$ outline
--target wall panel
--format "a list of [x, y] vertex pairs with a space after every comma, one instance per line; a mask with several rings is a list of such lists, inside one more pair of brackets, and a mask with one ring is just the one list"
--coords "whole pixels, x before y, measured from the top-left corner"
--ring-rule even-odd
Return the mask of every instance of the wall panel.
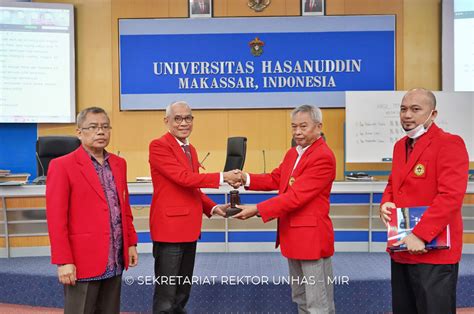
[[[121, 112], [119, 108], [118, 53], [118, 18], [175, 17], [188, 17], [188, 0], [63, 0], [62, 2], [73, 3], [76, 9], [77, 97], [79, 110], [91, 105], [103, 106], [111, 116], [113, 128], [112, 139], [109, 150], [115, 152], [120, 151], [121, 155], [127, 158], [129, 180], [133, 181], [135, 177], [149, 175], [148, 162], [148, 145], [151, 139], [161, 136], [165, 131], [162, 111]], [[327, 15], [378, 14], [397, 14], [397, 88], [402, 89], [416, 85], [437, 89], [440, 79], [440, 58], [439, 54], [440, 34], [439, 0], [326, 0], [326, 11]], [[245, 135], [250, 139], [246, 170], [259, 172], [263, 170], [262, 149], [266, 151], [267, 171], [278, 165], [290, 144], [289, 109], [275, 110], [223, 110], [195, 111], [196, 121], [191, 140], [198, 149], [201, 160], [208, 152], [212, 152], [205, 163], [206, 171], [218, 171], [222, 169], [225, 159], [226, 140], [228, 136]], [[238, 16], [273, 16], [300, 15], [300, 0], [272, 0], [272, 4], [260, 14], [248, 9], [247, 0], [213, 0], [215, 17]], [[343, 133], [344, 109], [324, 109], [324, 128], [329, 145], [335, 152], [337, 160], [337, 178], [342, 180], [344, 152]], [[39, 126], [39, 135], [74, 134], [75, 127], [71, 125], [57, 125], [45, 124]], [[389, 165], [376, 164], [369, 165], [370, 169], [389, 169]]]
[[441, 2], [438, 0], [405, 0], [404, 23], [406, 26], [403, 31], [404, 47], [404, 56], [405, 70], [403, 74], [404, 89], [409, 89], [417, 87], [423, 87], [434, 90], [441, 90]]

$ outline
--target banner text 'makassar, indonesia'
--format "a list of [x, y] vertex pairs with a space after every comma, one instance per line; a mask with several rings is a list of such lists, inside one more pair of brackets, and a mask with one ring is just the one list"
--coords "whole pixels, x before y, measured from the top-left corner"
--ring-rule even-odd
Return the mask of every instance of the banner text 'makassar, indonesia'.
[[[177, 82], [179, 89], [259, 89], [260, 85], [255, 80], [260, 77], [256, 74], [257, 69], [255, 61], [187, 61], [185, 62], [153, 62], [153, 74], [159, 76], [177, 76]], [[281, 61], [261, 60], [258, 69], [260, 71], [262, 88], [327, 88], [336, 87], [335, 73], [361, 73], [362, 59], [339, 59], [333, 60], [326, 59], [322, 60], [285, 60]]]

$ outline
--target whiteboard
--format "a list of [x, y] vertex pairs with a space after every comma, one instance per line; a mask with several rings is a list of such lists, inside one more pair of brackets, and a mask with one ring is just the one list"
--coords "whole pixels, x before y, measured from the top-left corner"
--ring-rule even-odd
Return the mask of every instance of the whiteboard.
[[[400, 123], [399, 114], [401, 100], [407, 91], [366, 91], [362, 92], [346, 92], [346, 122], [345, 139], [346, 151], [345, 158], [347, 163], [363, 163], [391, 161], [394, 143], [405, 135]], [[474, 161], [474, 129], [472, 125], [474, 120], [474, 92], [434, 92], [437, 99], [438, 116], [435, 120], [436, 124], [444, 130], [462, 137], [466, 144], [471, 161]]]

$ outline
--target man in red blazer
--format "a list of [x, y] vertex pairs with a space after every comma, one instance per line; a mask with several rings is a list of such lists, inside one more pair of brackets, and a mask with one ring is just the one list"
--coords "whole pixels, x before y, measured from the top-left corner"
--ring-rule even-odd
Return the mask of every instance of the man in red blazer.
[[279, 195], [254, 206], [240, 206], [243, 210], [233, 218], [247, 219], [259, 213], [264, 223], [278, 217], [278, 225], [276, 247], [281, 244], [281, 253], [288, 259], [290, 276], [299, 280], [291, 284], [293, 301], [298, 304], [299, 313], [334, 313], [333, 287], [328, 279], [333, 277], [331, 258], [334, 252], [334, 235], [332, 223], [329, 215], [330, 203], [329, 198], [332, 185], [335, 178], [336, 163], [334, 155], [321, 136], [322, 122], [322, 115], [320, 109], [309, 105], [302, 105], [293, 110], [291, 124], [293, 136], [297, 146], [288, 151], [279, 167], [275, 169], [269, 174], [242, 174], [246, 188], [253, 190], [279, 190]]
[[[459, 136], [446, 133], [433, 122], [437, 116], [436, 99], [433, 93], [425, 89], [413, 89], [406, 93], [401, 103], [400, 112], [401, 124], [407, 135], [394, 145], [392, 171], [381, 201], [380, 214], [382, 220], [386, 225], [390, 218], [390, 208], [424, 206], [429, 206], [411, 234], [400, 240], [397, 245], [406, 244], [408, 251], [391, 253], [392, 293], [393, 313], [456, 313], [456, 287], [459, 261], [461, 257], [463, 231], [461, 210], [468, 180], [469, 160], [465, 144]], [[451, 249], [426, 251], [425, 245], [438, 236], [446, 236], [448, 224], [450, 229]]]
[[150, 211], [150, 227], [153, 244], [153, 254], [155, 258], [155, 278], [183, 278], [175, 284], [162, 283], [156, 286], [153, 301], [153, 313], [184, 313], [186, 304], [190, 294], [191, 286], [183, 279], [192, 280], [197, 241], [200, 236], [203, 213], [210, 218], [214, 214], [224, 216], [227, 206], [217, 205], [208, 197], [200, 191], [200, 188], [218, 188], [224, 181], [236, 186], [240, 185], [240, 174], [235, 172], [200, 174], [199, 170], [200, 166], [196, 150], [188, 140], [193, 128], [193, 119], [191, 109], [186, 102], [179, 101], [169, 105], [166, 109], [164, 121], [169, 131], [160, 138], [152, 141], [149, 147], [149, 160], [154, 191]]
[[52, 263], [57, 265], [59, 281], [65, 285], [65, 313], [120, 313], [120, 304], [121, 276], [124, 268], [137, 265], [138, 259], [136, 247], [137, 237], [133, 224], [133, 219], [129, 202], [126, 173], [126, 163], [124, 159], [105, 151], [110, 139], [110, 121], [103, 108], [91, 107], [82, 111], [77, 118], [77, 133], [82, 145], [72, 153], [52, 160], [48, 172], [46, 190], [46, 208], [48, 228], [51, 247]]

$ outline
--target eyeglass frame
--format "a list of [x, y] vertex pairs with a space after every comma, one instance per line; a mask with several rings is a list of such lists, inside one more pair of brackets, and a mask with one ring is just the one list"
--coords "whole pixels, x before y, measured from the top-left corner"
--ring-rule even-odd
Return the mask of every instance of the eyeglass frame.
[[173, 117], [174, 122], [178, 124], [180, 124], [184, 121], [186, 121], [188, 124], [193, 122], [194, 118], [195, 117], [191, 115], [183, 116], [177, 115]]
[[112, 128], [112, 126], [108, 125], [92, 125], [88, 127], [84, 127], [80, 128], [81, 131], [85, 131], [85, 130], [96, 133], [101, 129], [104, 131], [102, 132], [110, 132], [110, 131]]

